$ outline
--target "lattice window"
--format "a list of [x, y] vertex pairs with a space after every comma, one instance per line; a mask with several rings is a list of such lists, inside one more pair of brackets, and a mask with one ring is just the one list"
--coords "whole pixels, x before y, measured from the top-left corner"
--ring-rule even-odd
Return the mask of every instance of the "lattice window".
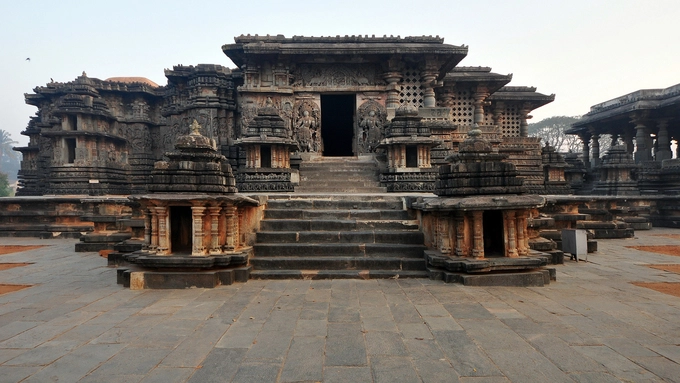
[[452, 119], [456, 124], [465, 125], [472, 125], [473, 123], [474, 105], [472, 95], [469, 90], [456, 90], [453, 100], [452, 107]]
[[423, 107], [423, 92], [420, 74], [418, 70], [414, 68], [408, 68], [404, 71], [404, 75], [401, 87], [400, 96], [400, 105], [410, 105], [418, 108]]
[[502, 113], [501, 132], [503, 137], [520, 137], [520, 127], [521, 121], [520, 114], [517, 107], [506, 107]]

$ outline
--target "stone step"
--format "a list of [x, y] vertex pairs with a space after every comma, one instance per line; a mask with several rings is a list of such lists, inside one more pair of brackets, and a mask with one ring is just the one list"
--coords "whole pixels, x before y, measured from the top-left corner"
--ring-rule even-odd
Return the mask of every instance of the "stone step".
[[349, 243], [257, 243], [253, 246], [255, 257], [274, 257], [297, 256], [337, 256], [374, 257], [389, 256], [422, 258], [425, 247], [421, 244], [377, 244], [373, 243], [369, 244]]
[[337, 188], [325, 187], [303, 186], [295, 186], [295, 192], [302, 193], [324, 193], [328, 194], [337, 193], [386, 193], [387, 191], [386, 187], [359, 187]]
[[408, 220], [414, 218], [409, 216], [408, 211], [402, 210], [319, 210], [289, 209], [271, 209], [267, 208], [264, 213], [264, 219], [333, 219], [386, 220]]
[[427, 278], [430, 274], [426, 271], [398, 270], [253, 270], [250, 274], [251, 279], [388, 279], [411, 278]]
[[302, 188], [302, 189], [306, 188], [311, 189], [311, 188], [318, 189], [332, 189], [336, 190], [343, 189], [355, 189], [376, 188], [380, 188], [380, 183], [374, 180], [364, 181], [351, 181], [332, 179], [334, 180], [319, 180], [315, 181], [313, 185], [305, 185], [301, 184], [298, 189]]
[[289, 208], [298, 209], [342, 210], [404, 210], [404, 201], [400, 198], [381, 199], [363, 198], [349, 199], [337, 198], [332, 198], [300, 199], [274, 199], [270, 198], [267, 202], [267, 209], [285, 209]]
[[297, 257], [294, 256], [290, 257], [253, 258], [250, 265], [259, 270], [360, 270], [367, 269], [371, 270], [375, 269], [386, 270], [425, 270], [426, 264], [424, 258], [371, 257], [334, 256], [334, 257], [323, 256], [321, 257], [313, 256]]
[[417, 221], [411, 220], [398, 221], [394, 220], [337, 220], [333, 219], [329, 220], [325, 219], [267, 219], [260, 222], [260, 231], [342, 231], [365, 230], [417, 230], [419, 227]]
[[307, 231], [299, 232], [291, 231], [287, 232], [281, 231], [276, 232], [258, 232], [255, 239], [259, 243], [364, 243], [388, 243], [411, 244], [422, 244], [424, 240], [424, 235], [419, 231], [340, 231], [336, 232], [330, 231], [321, 232], [317, 231]]

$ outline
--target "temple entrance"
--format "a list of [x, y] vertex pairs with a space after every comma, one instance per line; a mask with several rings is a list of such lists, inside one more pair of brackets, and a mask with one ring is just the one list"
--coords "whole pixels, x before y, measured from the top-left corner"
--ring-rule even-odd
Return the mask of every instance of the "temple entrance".
[[190, 206], [172, 206], [170, 209], [170, 222], [171, 232], [170, 245], [171, 253], [176, 254], [191, 254], [192, 250], [192, 211]]
[[483, 227], [484, 249], [484, 253], [485, 257], [505, 257], [503, 212], [499, 210], [483, 211]]
[[321, 134], [324, 156], [353, 156], [354, 154], [352, 145], [353, 141], [354, 131], [355, 95], [352, 94], [348, 95], [321, 95]]

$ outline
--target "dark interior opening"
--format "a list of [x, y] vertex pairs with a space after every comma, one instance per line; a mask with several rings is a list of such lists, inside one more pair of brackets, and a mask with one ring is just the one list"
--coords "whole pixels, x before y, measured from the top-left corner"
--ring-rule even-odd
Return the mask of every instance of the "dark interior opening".
[[413, 145], [407, 145], [406, 148], [406, 167], [411, 168], [416, 168], [418, 167], [418, 163], [417, 146]]
[[483, 232], [485, 257], [496, 256], [501, 257], [505, 256], [504, 235], [503, 216], [502, 211], [499, 210], [483, 211]]
[[77, 130], [77, 116], [73, 115], [69, 115], [68, 118], [69, 126], [70, 130]]
[[76, 139], [74, 138], [66, 138], [65, 141], [66, 150], [67, 154], [67, 163], [71, 164], [75, 162], [76, 152]]
[[354, 156], [352, 145], [354, 129], [355, 95], [321, 95], [321, 131], [324, 156]]
[[264, 145], [260, 147], [260, 166], [263, 168], [271, 168], [272, 166], [272, 159], [271, 157], [272, 155], [270, 146], [268, 146]]
[[187, 206], [172, 206], [170, 209], [171, 243], [170, 248], [172, 254], [191, 254], [192, 248], [192, 214], [191, 207]]

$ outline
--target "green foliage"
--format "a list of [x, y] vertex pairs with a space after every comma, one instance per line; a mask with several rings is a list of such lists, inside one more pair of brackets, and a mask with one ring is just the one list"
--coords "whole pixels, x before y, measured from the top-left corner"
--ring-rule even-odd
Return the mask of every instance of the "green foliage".
[[11, 181], [16, 180], [16, 174], [20, 167], [20, 154], [11, 148], [19, 142], [12, 139], [10, 133], [1, 129], [0, 130], [0, 172], [6, 173]]
[[13, 192], [9, 185], [8, 177], [5, 173], [0, 173], [0, 197], [5, 197], [12, 196]]

